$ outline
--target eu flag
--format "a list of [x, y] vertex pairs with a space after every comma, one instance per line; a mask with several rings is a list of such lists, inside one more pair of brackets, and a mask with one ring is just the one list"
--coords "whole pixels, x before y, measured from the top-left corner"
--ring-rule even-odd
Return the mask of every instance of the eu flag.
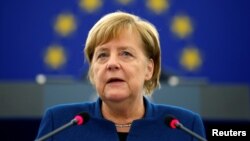
[[160, 34], [161, 47], [162, 51], [162, 65], [163, 73], [171, 74], [182, 77], [205, 78], [208, 82], [215, 83], [250, 83], [250, 76], [249, 57], [250, 47], [249, 39], [250, 11], [248, 7], [250, 2], [246, 0], [237, 1], [231, 0], [203, 0], [205, 1], [193, 0], [189, 1], [183, 0], [109, 0], [72, 0], [68, 1], [54, 0], [27, 0], [23, 1], [15, 0], [9, 0], [7, 1], [1, 1], [0, 30], [0, 80], [34, 80], [37, 75], [41, 74], [59, 76], [69, 76], [75, 80], [81, 80], [85, 77], [88, 67], [84, 62], [83, 49], [87, 34], [90, 29], [98, 19], [107, 13], [120, 10], [132, 13], [138, 15], [154, 24], [157, 28]]

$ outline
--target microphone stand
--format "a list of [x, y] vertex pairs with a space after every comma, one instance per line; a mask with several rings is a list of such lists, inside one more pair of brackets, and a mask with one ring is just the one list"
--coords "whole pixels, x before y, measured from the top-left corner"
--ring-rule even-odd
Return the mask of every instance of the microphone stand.
[[180, 123], [178, 123], [177, 122], [176, 127], [179, 128], [188, 133], [195, 137], [201, 141], [208, 141], [202, 137], [194, 132], [193, 132], [184, 126]]
[[77, 121], [78, 120], [74, 119], [72, 120], [68, 123], [56, 129], [51, 132], [50, 132], [47, 134], [36, 140], [34, 141], [43, 141], [56, 134], [69, 127], [77, 123]]

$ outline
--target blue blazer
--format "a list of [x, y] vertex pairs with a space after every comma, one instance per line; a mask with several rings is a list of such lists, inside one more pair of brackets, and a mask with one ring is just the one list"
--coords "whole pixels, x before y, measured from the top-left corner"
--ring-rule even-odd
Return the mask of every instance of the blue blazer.
[[[48, 141], [84, 141], [120, 141], [114, 123], [103, 118], [101, 111], [101, 102], [100, 97], [96, 102], [91, 102], [72, 104], [68, 104], [56, 106], [48, 109], [45, 114], [41, 122], [37, 137], [38, 138], [44, 135], [69, 122], [80, 112], [86, 112], [90, 114], [90, 120], [86, 124], [78, 126], [79, 125], [73, 126], [68, 128], [48, 139]], [[166, 105], [154, 104], [145, 98], [144, 97], [144, 102], [146, 109], [145, 116], [141, 119], [133, 121], [130, 131], [127, 137], [127, 141], [198, 141], [190, 135], [185, 132], [178, 129], [172, 129], [167, 126], [164, 122], [166, 115], [173, 115], [185, 126], [194, 132], [204, 137], [205, 137], [205, 132], [203, 124], [201, 117], [197, 114], [185, 109], [178, 107]]]

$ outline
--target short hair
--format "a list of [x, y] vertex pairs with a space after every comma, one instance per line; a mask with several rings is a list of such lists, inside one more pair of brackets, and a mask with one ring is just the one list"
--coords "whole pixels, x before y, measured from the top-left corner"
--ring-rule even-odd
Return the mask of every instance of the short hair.
[[146, 95], [150, 95], [156, 87], [160, 87], [159, 79], [161, 71], [161, 54], [160, 49], [159, 34], [154, 25], [147, 21], [135, 15], [124, 12], [119, 11], [112, 13], [108, 14], [101, 18], [91, 29], [88, 34], [86, 41], [84, 50], [85, 56], [90, 66], [88, 73], [89, 80], [93, 85], [92, 74], [93, 76], [91, 66], [94, 53], [96, 47], [105, 43], [113, 39], [118, 37], [121, 31], [128, 28], [132, 28], [138, 32], [143, 42], [143, 48], [145, 52], [146, 57], [153, 60], [154, 64], [154, 69], [152, 77], [150, 80], [144, 82], [144, 90]]

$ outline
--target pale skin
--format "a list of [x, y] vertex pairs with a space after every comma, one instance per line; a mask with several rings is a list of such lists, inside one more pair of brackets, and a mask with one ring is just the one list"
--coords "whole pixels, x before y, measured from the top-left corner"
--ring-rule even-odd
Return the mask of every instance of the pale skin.
[[[122, 124], [129, 123], [134, 120], [142, 118], [145, 112], [145, 108], [143, 102], [143, 94], [144, 92], [143, 87], [145, 80], [150, 80], [153, 74], [154, 66], [153, 60], [146, 57], [144, 52], [143, 45], [140, 35], [136, 32], [129, 29], [124, 29], [118, 37], [111, 40], [104, 44], [100, 45], [96, 47], [91, 65], [92, 79], [94, 85], [97, 91], [103, 102], [102, 105], [102, 113], [105, 118], [115, 123]], [[117, 132], [129, 132], [130, 126], [125, 128], [117, 128]]]

